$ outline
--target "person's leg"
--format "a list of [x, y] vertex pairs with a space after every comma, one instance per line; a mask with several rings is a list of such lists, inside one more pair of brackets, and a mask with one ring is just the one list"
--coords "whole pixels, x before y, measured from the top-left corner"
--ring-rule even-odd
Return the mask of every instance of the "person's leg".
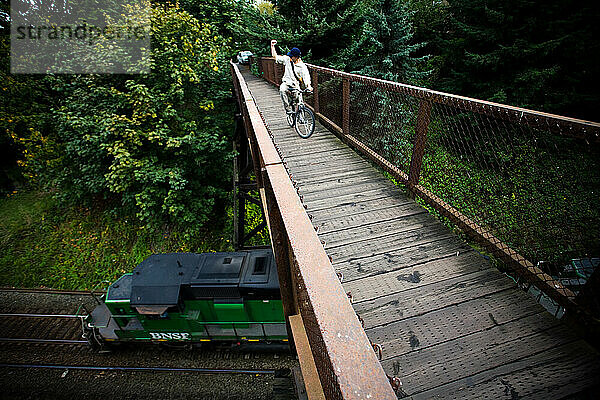
[[289, 87], [286, 83], [282, 83], [280, 86], [280, 95], [286, 112], [288, 112], [288, 113], [292, 111], [290, 94]]

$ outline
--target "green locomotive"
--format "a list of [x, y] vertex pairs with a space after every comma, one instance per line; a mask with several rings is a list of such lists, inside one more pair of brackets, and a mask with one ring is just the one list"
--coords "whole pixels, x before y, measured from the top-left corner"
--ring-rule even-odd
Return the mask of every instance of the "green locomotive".
[[84, 334], [92, 344], [129, 341], [195, 343], [213, 341], [287, 341], [287, 333], [280, 295], [276, 264], [271, 250], [253, 250], [240, 252], [198, 254], [188, 253], [158, 254], [150, 256], [135, 268], [133, 272], [124, 275], [110, 286], [102, 301], [86, 319], [84, 325]]

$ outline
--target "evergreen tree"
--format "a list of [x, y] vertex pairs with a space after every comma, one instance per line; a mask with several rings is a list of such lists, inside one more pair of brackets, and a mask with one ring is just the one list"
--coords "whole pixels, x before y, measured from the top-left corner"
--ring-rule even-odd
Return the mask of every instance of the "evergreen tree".
[[443, 48], [441, 42], [448, 30], [448, 20], [449, 15], [448, 10], [449, 6], [447, 1], [415, 0], [408, 0], [407, 5], [412, 13], [411, 21], [413, 25], [414, 31], [413, 42], [424, 44], [419, 48], [414, 51], [413, 56], [428, 56], [425, 69], [431, 71], [426, 86], [430, 85], [440, 73], [440, 68], [444, 61]]
[[413, 53], [422, 47], [422, 43], [413, 43], [413, 31], [411, 19], [414, 13], [409, 10], [406, 3], [392, 0], [375, 0], [370, 8], [365, 10], [362, 25], [353, 38], [348, 47], [340, 51], [337, 58], [336, 66], [342, 69], [353, 71], [366, 75], [394, 81], [417, 83], [421, 83], [427, 74], [421, 67], [427, 56], [414, 57]]
[[350, 44], [357, 31], [362, 24], [362, 18], [371, 1], [367, 0], [279, 0], [275, 2], [284, 22], [282, 26], [289, 34], [288, 39], [291, 46], [299, 47], [305, 55], [310, 54], [312, 60], [319, 61], [327, 65], [332, 57]]
[[600, 99], [600, 94], [592, 88], [598, 87], [600, 42], [598, 42], [598, 6], [590, 1], [581, 2], [563, 1], [538, 2], [533, 0], [525, 0], [508, 2], [499, 0], [457, 0], [450, 2], [451, 32], [441, 44], [445, 59], [438, 86], [442, 90], [474, 97], [530, 108], [593, 119], [598, 119], [596, 107]]

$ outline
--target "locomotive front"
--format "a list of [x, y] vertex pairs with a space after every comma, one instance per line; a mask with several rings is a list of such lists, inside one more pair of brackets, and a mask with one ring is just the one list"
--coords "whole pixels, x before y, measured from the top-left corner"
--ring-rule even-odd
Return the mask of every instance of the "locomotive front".
[[227, 253], [177, 253], [152, 255], [136, 267], [132, 273], [124, 275], [110, 286], [103, 300], [86, 319], [84, 335], [94, 344], [103, 345], [108, 342], [140, 341], [147, 342], [185, 342], [192, 343], [214, 341], [287, 341], [287, 334], [280, 295], [275, 261], [271, 250], [253, 250]]

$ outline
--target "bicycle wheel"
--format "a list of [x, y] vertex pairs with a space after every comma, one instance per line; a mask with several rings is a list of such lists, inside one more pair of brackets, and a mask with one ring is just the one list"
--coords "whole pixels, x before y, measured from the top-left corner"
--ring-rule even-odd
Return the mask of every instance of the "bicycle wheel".
[[303, 138], [309, 138], [313, 134], [315, 127], [315, 119], [314, 115], [312, 111], [306, 107], [302, 106], [303, 107], [299, 107], [296, 117], [295, 129], [299, 136]]
[[287, 121], [290, 127], [293, 127], [294, 125], [295, 114], [293, 113], [289, 114], [287, 114]]

